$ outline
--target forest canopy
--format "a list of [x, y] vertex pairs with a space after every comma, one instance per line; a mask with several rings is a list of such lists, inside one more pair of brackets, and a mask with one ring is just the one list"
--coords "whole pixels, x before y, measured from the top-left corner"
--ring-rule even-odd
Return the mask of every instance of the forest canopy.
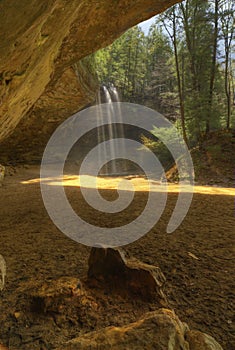
[[174, 6], [156, 17], [155, 23], [151, 26], [147, 35], [137, 26], [130, 29], [111, 45], [99, 51], [95, 55], [96, 70], [101, 84], [113, 83], [118, 89], [124, 101], [143, 104], [156, 110], [175, 123], [182, 133], [187, 144], [192, 146], [201, 141], [211, 130], [230, 129], [234, 127], [235, 109], [235, 46], [234, 42], [235, 4], [233, 0], [187, 0]]

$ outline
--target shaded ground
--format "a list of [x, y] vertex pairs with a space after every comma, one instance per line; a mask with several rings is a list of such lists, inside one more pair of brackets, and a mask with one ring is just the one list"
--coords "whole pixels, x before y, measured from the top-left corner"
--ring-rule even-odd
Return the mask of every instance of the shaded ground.
[[[129, 298], [122, 298], [94, 287], [88, 288], [89, 296], [84, 302], [84, 307], [79, 309], [79, 315], [75, 306], [66, 306], [64, 315], [52, 313], [44, 314], [32, 305], [32, 291], [37, 292], [38, 286], [64, 276], [82, 278], [86, 275], [89, 249], [69, 239], [56, 228], [50, 220], [43, 205], [38, 182], [21, 184], [21, 182], [38, 177], [38, 167], [21, 168], [12, 177], [7, 176], [3, 185], [0, 189], [1, 202], [0, 217], [0, 251], [7, 263], [7, 279], [5, 288], [0, 295], [0, 341], [13, 350], [53, 349], [64, 341], [94, 329], [98, 329], [110, 325], [122, 325], [135, 320], [146, 311], [156, 309], [159, 305]], [[195, 193], [189, 213], [181, 225], [171, 236], [165, 233], [168, 221], [177, 199], [177, 193], [172, 192], [168, 194], [167, 207], [158, 224], [143, 238], [125, 247], [126, 252], [146, 263], [160, 266], [167, 279], [165, 291], [170, 304], [182, 321], [187, 322], [190, 327], [210, 334], [227, 350], [235, 350], [235, 320], [234, 311], [235, 289], [235, 274], [234, 270], [235, 256], [234, 219], [234, 190], [220, 191], [206, 188], [209, 194]], [[148, 196], [143, 187], [135, 196], [134, 205], [122, 214], [114, 218], [108, 215], [94, 215], [94, 210], [83, 202], [78, 188], [67, 186], [66, 191], [75, 210], [92, 223], [110, 226], [124, 223], [127, 217], [129, 222], [140, 213]], [[110, 200], [116, 198], [116, 191], [108, 188], [101, 193]]]
[[[195, 178], [198, 183], [206, 185], [211, 184], [209, 185], [217, 184], [223, 187], [233, 187], [235, 180], [234, 166], [235, 162], [235, 131], [220, 130], [212, 132], [205, 138], [199, 147], [196, 147], [191, 150], [191, 154], [193, 161], [195, 174]], [[167, 173], [167, 179], [174, 181], [179, 178], [178, 177], [177, 167], [173, 166]]]

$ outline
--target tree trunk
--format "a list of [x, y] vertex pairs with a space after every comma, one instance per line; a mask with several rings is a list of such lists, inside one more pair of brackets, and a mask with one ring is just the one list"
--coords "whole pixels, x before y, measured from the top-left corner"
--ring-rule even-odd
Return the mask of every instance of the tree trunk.
[[176, 24], [175, 11], [173, 14], [173, 42], [175, 58], [176, 71], [177, 75], [177, 82], [179, 98], [180, 106], [181, 124], [182, 128], [183, 138], [188, 148], [189, 145], [186, 130], [185, 120], [185, 116], [184, 101], [182, 88], [180, 70], [179, 63], [178, 48], [177, 50]]
[[231, 112], [231, 84], [230, 80], [229, 63], [229, 50], [227, 47], [226, 51], [225, 66], [225, 89], [227, 104], [227, 115], [226, 128], [228, 129], [230, 128]]
[[212, 59], [211, 68], [210, 82], [209, 91], [209, 98], [208, 105], [209, 105], [206, 123], [206, 133], [207, 135], [210, 131], [210, 121], [212, 116], [213, 110], [213, 104], [214, 86], [216, 70], [216, 60], [218, 41], [218, 16], [219, 4], [219, 0], [215, 0], [214, 21], [213, 45]]
[[173, 9], [173, 14], [172, 12], [173, 17], [171, 18], [172, 22], [172, 26], [173, 34], [171, 34], [164, 20], [162, 21], [163, 25], [169, 36], [172, 42], [174, 50], [175, 63], [177, 78], [177, 85], [179, 100], [180, 106], [180, 110], [181, 122], [183, 138], [188, 148], [189, 144], [187, 134], [186, 132], [185, 117], [184, 98], [182, 88], [180, 70], [179, 62], [179, 58], [177, 44], [177, 34], [176, 21], [175, 6]]

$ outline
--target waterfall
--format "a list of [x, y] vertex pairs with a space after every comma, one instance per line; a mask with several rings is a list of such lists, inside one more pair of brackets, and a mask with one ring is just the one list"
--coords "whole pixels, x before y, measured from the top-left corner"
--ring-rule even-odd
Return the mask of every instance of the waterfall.
[[111, 168], [110, 175], [118, 173], [117, 172], [116, 161], [116, 157], [117, 151], [115, 148], [115, 146], [114, 142], [111, 141], [117, 136], [116, 133], [116, 129], [115, 124], [112, 124], [112, 116], [114, 112], [113, 110], [111, 94], [106, 86], [103, 86], [104, 95], [105, 97], [105, 101], [107, 104], [108, 122], [109, 120], [108, 127], [108, 138], [111, 140], [110, 145], [110, 152], [113, 159], [115, 159], [114, 161], [111, 161]]
[[[111, 84], [108, 86], [103, 85], [100, 92], [97, 100], [97, 104], [106, 103], [107, 107], [108, 123], [107, 129], [103, 126], [98, 128], [98, 142], [99, 144], [106, 140], [110, 140], [110, 147], [109, 151], [111, 156], [114, 160], [107, 165], [102, 168], [100, 175], [109, 176], [121, 175], [127, 173], [127, 169], [125, 160], [117, 157], [118, 153], [115, 142], [114, 143], [115, 138], [120, 138], [120, 148], [121, 146], [123, 155], [125, 149], [124, 142], [125, 134], [124, 136], [123, 120], [120, 105], [119, 106], [120, 100], [118, 92], [114, 85]], [[114, 114], [113, 103], [114, 102], [118, 103], [118, 113], [116, 113], [115, 118], [116, 124], [112, 123], [113, 118]], [[106, 159], [107, 153], [107, 149], [105, 149], [105, 146], [102, 146], [100, 152], [103, 153], [99, 155], [101, 160], [101, 157]], [[101, 111], [98, 109], [100, 111], [98, 117], [102, 119]]]

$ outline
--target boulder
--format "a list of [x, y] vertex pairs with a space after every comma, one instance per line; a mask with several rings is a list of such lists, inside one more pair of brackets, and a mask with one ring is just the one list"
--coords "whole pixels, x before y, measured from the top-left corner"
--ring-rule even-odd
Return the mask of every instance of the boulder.
[[166, 306], [167, 304], [166, 298], [162, 289], [165, 282], [165, 277], [159, 267], [145, 264], [134, 258], [127, 258], [122, 250], [110, 248], [92, 248], [91, 251], [88, 262], [88, 280], [92, 281], [95, 280], [101, 283], [107, 284], [113, 288], [120, 291], [122, 293], [129, 292], [137, 297], [140, 297], [146, 299], [152, 299], [157, 298], [162, 306]]
[[186, 327], [171, 310], [161, 309], [160, 310], [145, 314], [142, 318], [135, 322], [122, 327], [110, 327], [86, 334], [70, 341], [64, 345], [63, 350], [109, 350], [127, 350], [131, 349], [140, 350], [190, 350], [188, 344], [184, 338], [184, 334]]
[[[48, 281], [40, 285], [32, 285], [31, 289], [29, 283], [26, 291], [31, 301], [31, 307], [33, 312], [44, 314], [57, 313], [61, 313], [66, 304], [67, 303], [71, 303], [71, 299], [75, 299], [80, 301], [84, 296], [85, 292], [81, 282], [78, 278], [70, 278], [65, 276], [58, 279], [53, 280], [48, 283]], [[76, 298], [73, 297], [76, 296]]]
[[[65, 329], [72, 325], [75, 327], [80, 327], [80, 325], [95, 325], [97, 316], [97, 303], [93, 296], [90, 295], [89, 291], [85, 289], [83, 284], [80, 279], [68, 276], [64, 276], [53, 280], [45, 281], [35, 281], [35, 279], [22, 283], [18, 289], [19, 295], [23, 295], [26, 301], [24, 309], [16, 311], [14, 314], [15, 320], [23, 322], [30, 322], [32, 315], [37, 318], [48, 320], [51, 318], [55, 321], [57, 326]], [[27, 330], [21, 329], [20, 337], [22, 338], [28, 334]], [[44, 332], [46, 326], [42, 324], [42, 332]], [[33, 334], [32, 328], [29, 333]]]
[[145, 314], [142, 318], [135, 322], [121, 327], [111, 327], [88, 333], [72, 340], [64, 344], [63, 350], [110, 350], [108, 349], [117, 350], [202, 350], [222, 350], [221, 346], [211, 337], [203, 333], [196, 331], [190, 331], [186, 323], [181, 322], [174, 312], [166, 309], [159, 309], [159, 310]]

